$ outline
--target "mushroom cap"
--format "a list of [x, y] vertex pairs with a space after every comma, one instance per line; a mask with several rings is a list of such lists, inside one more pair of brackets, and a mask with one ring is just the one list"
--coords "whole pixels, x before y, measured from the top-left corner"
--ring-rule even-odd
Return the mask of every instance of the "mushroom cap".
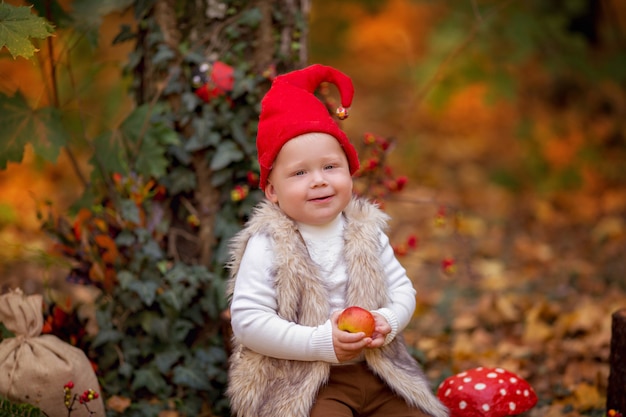
[[437, 396], [443, 404], [449, 408], [451, 417], [500, 417], [517, 415], [529, 410], [538, 402], [536, 394], [528, 382], [514, 373], [501, 368], [477, 367], [446, 378], [439, 386]]

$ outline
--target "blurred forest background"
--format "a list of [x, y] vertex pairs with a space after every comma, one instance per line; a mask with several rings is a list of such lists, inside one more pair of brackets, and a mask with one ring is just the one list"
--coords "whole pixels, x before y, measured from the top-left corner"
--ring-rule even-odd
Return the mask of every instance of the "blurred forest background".
[[[519, 1], [347, 1], [313, 0], [310, 14], [308, 61], [335, 66], [352, 77], [356, 92], [351, 114], [343, 126], [355, 142], [368, 132], [394, 139], [387, 163], [409, 179], [405, 189], [386, 200], [385, 209], [393, 216], [391, 236], [418, 292], [418, 308], [406, 336], [434, 382], [463, 369], [482, 365], [504, 367], [525, 377], [538, 393], [539, 403], [530, 416], [605, 415], [611, 314], [626, 305], [626, 3], [620, 0], [527, 2]], [[92, 296], [87, 290], [65, 282], [67, 263], [50, 255], [50, 240], [42, 231], [36, 210], [47, 200], [62, 210], [69, 209], [82, 192], [80, 179], [75, 176], [65, 152], [52, 164], [27, 151], [22, 163], [10, 163], [0, 174], [0, 282], [2, 289], [20, 286], [30, 293], [52, 288], [80, 299]], [[131, 50], [129, 45], [110, 45], [122, 22], [130, 22], [131, 14], [108, 15], [101, 30], [97, 65], [85, 61], [75, 70], [91, 75], [82, 103], [94, 126], [116, 124], [131, 104], [119, 70]], [[35, 101], [44, 99], [42, 75], [31, 61], [0, 56], [0, 90], [8, 96], [19, 90]], [[89, 153], [85, 147], [76, 162], [86, 170]]]

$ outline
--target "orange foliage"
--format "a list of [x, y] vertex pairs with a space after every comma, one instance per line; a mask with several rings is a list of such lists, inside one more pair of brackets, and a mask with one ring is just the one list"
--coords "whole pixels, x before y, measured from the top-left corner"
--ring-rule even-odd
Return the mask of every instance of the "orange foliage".
[[[71, 166], [66, 153], [62, 152], [56, 163], [44, 163], [34, 156], [30, 147], [26, 147], [22, 164], [10, 163], [6, 170], [0, 171], [0, 203], [12, 208], [17, 217], [12, 226], [24, 231], [35, 232], [41, 227], [36, 217], [37, 205], [46, 200], [50, 202], [61, 211], [65, 209], [79, 197], [83, 188]], [[97, 62], [91, 62], [87, 71], [91, 71], [94, 65], [102, 67], [112, 65], [116, 69], [108, 71], [99, 71], [96, 85], [92, 86], [96, 91], [78, 105], [83, 113], [87, 113], [88, 129], [95, 129], [107, 112], [106, 103], [102, 98], [106, 96], [105, 92], [113, 90], [120, 85], [119, 65], [125, 60], [132, 47], [132, 42], [121, 45], [112, 45], [112, 41], [122, 23], [133, 24], [132, 9], [121, 15], [111, 15], [106, 17], [100, 31], [100, 43]], [[40, 62], [48, 59], [49, 50], [45, 41], [39, 45], [40, 50], [35, 60], [18, 59], [0, 61], [0, 93], [14, 95], [18, 90], [25, 95], [31, 106], [40, 107], [51, 105], [50, 81], [46, 72], [49, 67], [48, 63]], [[67, 34], [59, 30], [54, 37], [56, 61], [66, 52], [66, 46], [75, 40], [67, 40]], [[125, 110], [130, 104], [127, 98], [125, 103], [119, 103], [115, 107], [112, 123], [119, 122]], [[89, 155], [79, 155], [79, 164], [83, 174], [88, 177], [90, 168], [86, 162]], [[69, 92], [60, 99], [65, 101], [73, 93]]]
[[35, 231], [41, 227], [36, 215], [37, 206], [47, 199], [57, 207], [64, 209], [80, 195], [82, 188], [78, 180], [69, 169], [69, 162], [63, 152], [57, 164], [43, 163], [33, 156], [31, 148], [27, 146], [24, 161], [20, 164], [9, 164], [6, 170], [0, 171], [0, 204], [4, 204], [12, 208], [17, 215], [15, 225], [22, 230]]
[[354, 19], [347, 41], [347, 48], [350, 55], [366, 57], [371, 64], [360, 67], [358, 77], [366, 77], [375, 84], [376, 80], [388, 80], [390, 71], [399, 66], [413, 63], [425, 52], [427, 36], [432, 23], [433, 7], [419, 2], [410, 2], [399, 0], [388, 0], [381, 12], [373, 15], [359, 15], [358, 19]]

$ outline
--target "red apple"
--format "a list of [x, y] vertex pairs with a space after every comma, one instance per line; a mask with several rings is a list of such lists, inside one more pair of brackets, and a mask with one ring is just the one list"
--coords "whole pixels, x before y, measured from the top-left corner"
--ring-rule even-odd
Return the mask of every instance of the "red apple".
[[369, 311], [357, 306], [353, 306], [345, 309], [338, 318], [338, 329], [352, 333], [364, 332], [367, 337], [371, 337], [375, 328], [375, 320], [373, 316]]

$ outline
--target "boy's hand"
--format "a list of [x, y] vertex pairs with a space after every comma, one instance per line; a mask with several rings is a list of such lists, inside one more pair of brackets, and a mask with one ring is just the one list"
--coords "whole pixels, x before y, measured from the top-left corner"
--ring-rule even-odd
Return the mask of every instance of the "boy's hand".
[[[351, 333], [338, 329], [337, 325], [337, 321], [341, 311], [336, 311], [331, 315], [332, 333], [334, 351], [339, 362], [345, 362], [357, 358], [365, 347], [370, 345], [374, 339], [366, 336], [364, 332], [355, 333]], [[376, 327], [374, 335], [375, 337], [378, 327], [378, 320], [376, 317]]]
[[370, 348], [378, 348], [383, 346], [385, 342], [386, 336], [392, 331], [391, 327], [385, 318], [380, 314], [375, 312], [371, 312], [375, 320], [375, 327], [374, 332], [372, 336], [372, 340], [367, 347]]

